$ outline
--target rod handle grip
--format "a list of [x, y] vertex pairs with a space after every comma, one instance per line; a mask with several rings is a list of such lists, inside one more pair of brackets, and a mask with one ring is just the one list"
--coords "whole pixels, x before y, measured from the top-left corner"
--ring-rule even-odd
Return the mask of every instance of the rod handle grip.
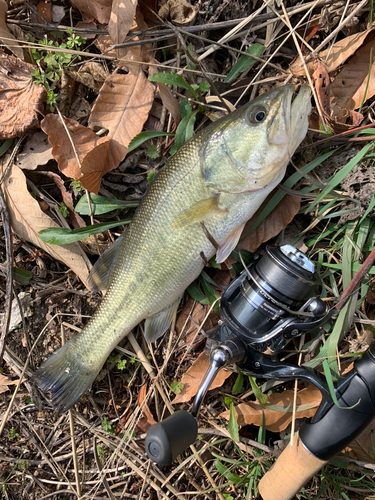
[[294, 437], [293, 445], [288, 444], [270, 470], [264, 475], [259, 484], [258, 490], [262, 500], [291, 500], [300, 490], [308, 480], [312, 478], [327, 462], [316, 457], [305, 448], [297, 433]]

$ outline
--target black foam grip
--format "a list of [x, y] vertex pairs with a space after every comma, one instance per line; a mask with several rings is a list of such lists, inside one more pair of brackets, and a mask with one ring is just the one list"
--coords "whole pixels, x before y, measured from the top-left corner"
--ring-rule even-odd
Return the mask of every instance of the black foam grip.
[[198, 428], [196, 419], [187, 411], [180, 410], [161, 422], [151, 426], [147, 433], [145, 444], [146, 452], [149, 458], [160, 465], [170, 465], [176, 458], [183, 451], [196, 440]]
[[375, 348], [373, 347], [355, 363], [354, 368], [347, 376], [349, 382], [342, 394], [337, 393], [340, 408], [332, 404], [331, 408], [317, 421], [310, 423], [305, 423], [300, 430], [300, 438], [307, 449], [319, 459], [328, 460], [347, 446], [369, 423], [375, 416]]

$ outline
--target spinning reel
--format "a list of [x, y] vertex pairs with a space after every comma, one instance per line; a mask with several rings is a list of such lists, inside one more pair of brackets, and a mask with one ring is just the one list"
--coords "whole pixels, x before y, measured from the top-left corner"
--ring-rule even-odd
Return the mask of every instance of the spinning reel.
[[195, 441], [197, 434], [197, 417], [205, 395], [220, 369], [230, 364], [236, 364], [241, 371], [256, 377], [282, 379], [301, 378], [313, 383], [321, 392], [326, 405], [330, 404], [331, 399], [324, 380], [318, 373], [306, 368], [278, 361], [271, 357], [279, 353], [290, 339], [300, 336], [305, 331], [318, 332], [320, 327], [330, 316], [324, 303], [318, 298], [305, 298], [313, 293], [317, 282], [313, 264], [306, 256], [291, 245], [285, 245], [281, 247], [268, 247], [264, 256], [258, 258], [231, 283], [222, 295], [220, 308], [221, 318], [219, 325], [208, 334], [218, 345], [211, 350], [209, 368], [203, 379], [195, 398], [191, 412], [179, 410], [163, 421], [152, 426], [147, 433], [145, 445], [148, 456], [155, 462], [161, 465], [168, 465], [186, 448]]

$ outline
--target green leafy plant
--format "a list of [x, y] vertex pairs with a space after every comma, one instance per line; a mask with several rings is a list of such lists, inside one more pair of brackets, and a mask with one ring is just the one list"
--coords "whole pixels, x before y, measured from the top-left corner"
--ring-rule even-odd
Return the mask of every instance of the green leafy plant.
[[108, 449], [107, 449], [100, 445], [97, 445], [96, 447], [96, 451], [99, 459], [102, 460], [105, 458], [108, 453]]
[[[139, 201], [131, 201], [117, 200], [117, 199], [100, 196], [101, 195], [90, 194], [90, 198], [92, 213], [94, 215], [99, 215], [107, 213], [117, 209], [123, 209], [127, 208], [136, 207], [139, 205]], [[80, 199], [77, 204], [75, 208], [76, 212], [82, 215], [90, 215], [90, 208], [86, 193]]]
[[115, 426], [110, 423], [106, 417], [105, 416], [102, 420], [102, 428], [107, 432], [114, 435], [116, 434], [116, 431]]
[[171, 383], [171, 391], [176, 394], [180, 394], [184, 386], [184, 384], [180, 381], [175, 381]]
[[[185, 97], [180, 104], [180, 109], [182, 118], [175, 132], [175, 142], [170, 150], [170, 154], [173, 155], [193, 136], [194, 128], [196, 117], [199, 112], [205, 113], [206, 108], [201, 104], [194, 108], [192, 106], [190, 101]], [[160, 72], [148, 77], [151, 81], [179, 87], [188, 91], [195, 101], [202, 102], [202, 96], [209, 91], [210, 87], [209, 83], [206, 81], [196, 82], [187, 80], [192, 78], [189, 72], [186, 77], [175, 73], [167, 72]], [[195, 65], [189, 60], [189, 69], [194, 69]], [[190, 53], [193, 51], [193, 47], [189, 45], [188, 49]]]
[[[58, 41], [54, 41], [46, 37], [38, 42], [41, 47], [50, 48], [50, 50], [45, 50], [34, 48], [30, 50], [37, 67], [32, 73], [35, 83], [44, 85], [47, 91], [47, 97], [46, 102], [49, 109], [53, 111], [58, 99], [58, 95], [56, 92], [56, 85], [61, 79], [63, 68], [68, 67], [74, 58], [80, 59], [79, 55], [63, 52], [64, 49], [73, 50], [78, 50], [86, 41], [86, 39], [72, 33], [72, 29], [66, 29], [67, 37], [65, 44]], [[51, 50], [56, 48], [61, 49], [55, 52]], [[54, 33], [60, 39], [60, 33]]]
[[58, 212], [62, 214], [64, 218], [68, 217], [69, 213], [69, 211], [67, 207], [64, 202], [61, 202], [60, 205], [60, 209], [59, 207]]
[[15, 427], [11, 427], [8, 433], [8, 438], [11, 440], [13, 440], [20, 436], [16, 428]]
[[79, 192], [84, 189], [83, 188], [79, 180], [77, 179], [73, 179], [71, 182], [71, 187], [77, 191], [78, 192]]

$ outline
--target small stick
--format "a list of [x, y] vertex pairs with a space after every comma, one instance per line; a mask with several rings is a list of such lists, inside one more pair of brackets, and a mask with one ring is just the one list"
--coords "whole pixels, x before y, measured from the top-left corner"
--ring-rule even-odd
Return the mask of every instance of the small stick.
[[347, 300], [358, 286], [363, 277], [367, 274], [370, 269], [375, 261], [375, 248], [374, 248], [361, 266], [358, 271], [352, 279], [349, 284], [343, 292], [339, 301], [334, 308], [335, 310], [340, 311], [345, 304]]
[[295, 45], [304, 67], [305, 73], [314, 97], [317, 108], [320, 118], [325, 130], [327, 130], [327, 128], [319, 100], [316, 93], [306, 62], [304, 58], [300, 47], [298, 43], [295, 31], [292, 27], [283, 2], [282, 1], [281, 5], [285, 18], [285, 23], [289, 28]]
[[[5, 193], [0, 187], [0, 210], [3, 226], [6, 248], [6, 273], [7, 277], [6, 286], [6, 290], [5, 311], [0, 339], [0, 364], [2, 362], [5, 346], [6, 338], [8, 333], [11, 316], [12, 299], [13, 291], [13, 258], [12, 235], [8, 212], [5, 199]], [[11, 154], [0, 180], [1, 185], [10, 171], [19, 148], [24, 137], [23, 135], [16, 144]]]

